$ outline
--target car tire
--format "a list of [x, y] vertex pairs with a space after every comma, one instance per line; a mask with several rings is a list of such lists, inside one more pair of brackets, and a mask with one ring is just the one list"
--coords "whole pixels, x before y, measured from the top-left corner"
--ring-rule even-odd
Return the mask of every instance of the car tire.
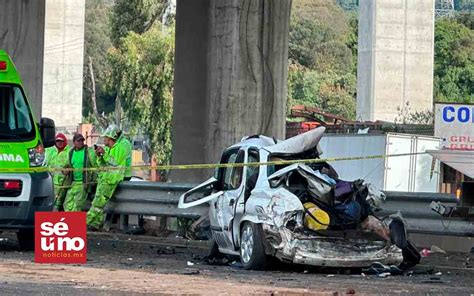
[[34, 250], [35, 244], [34, 233], [34, 229], [22, 229], [17, 232], [17, 238], [21, 249], [27, 251], [29, 251]]
[[245, 222], [241, 228], [240, 245], [240, 258], [244, 269], [261, 270], [266, 269], [268, 262], [267, 257], [265, 253], [264, 241], [264, 237], [262, 227], [260, 224], [256, 224], [249, 222]]

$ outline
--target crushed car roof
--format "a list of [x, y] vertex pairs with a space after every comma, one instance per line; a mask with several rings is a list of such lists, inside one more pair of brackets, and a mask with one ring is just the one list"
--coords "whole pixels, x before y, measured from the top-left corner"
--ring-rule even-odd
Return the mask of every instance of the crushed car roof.
[[274, 144], [282, 141], [274, 138], [262, 135], [253, 135], [255, 136], [251, 136], [243, 137], [240, 142], [237, 143], [228, 148], [228, 149], [249, 146], [259, 148], [274, 145], [276, 145]]
[[285, 140], [277, 140], [277, 139], [261, 135], [250, 136], [248, 137], [243, 137], [240, 142], [233, 145], [228, 148], [234, 148], [246, 146], [250, 146], [258, 148], [263, 148], [273, 154], [298, 154], [313, 149], [317, 147], [319, 155], [323, 153], [318, 145], [325, 131], [325, 127], [318, 127], [318, 128], [311, 130]]
[[290, 138], [271, 146], [265, 147], [265, 150], [269, 151], [272, 154], [296, 154], [304, 152], [318, 147], [318, 152], [320, 156], [322, 153], [319, 148], [318, 145], [325, 131], [325, 127], [319, 127], [309, 131]]

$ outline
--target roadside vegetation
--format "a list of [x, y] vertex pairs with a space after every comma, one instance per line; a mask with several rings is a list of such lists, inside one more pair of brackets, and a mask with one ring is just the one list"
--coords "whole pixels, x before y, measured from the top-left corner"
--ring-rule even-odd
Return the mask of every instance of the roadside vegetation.
[[[355, 119], [357, 81], [357, 30], [358, 24], [357, 1], [351, 0], [340, 0], [336, 1], [328, 0], [299, 0], [293, 2], [291, 19], [289, 53], [288, 98], [288, 109], [295, 105], [303, 105], [315, 107], [321, 110], [351, 119]], [[434, 102], [474, 102], [474, 5], [469, 1], [460, 0], [455, 2], [456, 13], [454, 17], [436, 18], [435, 25], [434, 88]], [[401, 111], [401, 116], [411, 122], [425, 123], [430, 121], [432, 114], [416, 113], [410, 113], [409, 106], [405, 106]]]
[[[86, 12], [83, 114], [87, 121], [103, 126], [112, 121], [121, 124], [133, 133], [150, 132], [151, 147], [159, 163], [167, 163], [171, 155], [170, 126], [171, 122], [174, 55], [174, 31], [173, 16], [163, 18], [166, 13], [166, 0], [86, 0]], [[295, 105], [305, 105], [351, 119], [355, 119], [357, 81], [357, 36], [358, 24], [357, 0], [293, 0], [289, 41], [288, 96], [287, 109]], [[474, 13], [471, 1], [455, 0], [456, 12], [454, 17], [437, 18], [435, 24], [434, 101], [465, 102], [474, 103]]]
[[86, 5], [85, 52], [84, 79], [84, 108], [83, 113], [87, 121], [103, 128], [112, 121], [133, 134], [145, 134], [149, 137], [151, 151], [158, 164], [168, 164], [171, 157], [171, 135], [172, 97], [174, 66], [174, 26], [172, 17], [167, 18], [165, 1], [157, 0], [87, 0]]

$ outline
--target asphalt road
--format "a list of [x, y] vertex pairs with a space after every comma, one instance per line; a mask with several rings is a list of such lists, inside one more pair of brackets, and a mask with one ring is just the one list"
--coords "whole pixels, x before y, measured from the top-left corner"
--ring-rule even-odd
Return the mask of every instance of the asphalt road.
[[206, 253], [206, 243], [190, 241], [175, 238], [171, 239], [103, 233], [88, 234], [88, 262], [83, 265], [64, 265], [34, 264], [33, 259], [33, 252], [20, 252], [14, 234], [4, 232], [0, 237], [0, 295], [136, 295], [149, 294], [160, 295], [193, 294], [231, 295], [235, 294], [286, 295], [326, 295], [391, 294], [395, 295], [412, 294], [430, 294], [465, 295], [474, 294], [474, 270], [471, 266], [470, 254], [432, 254], [408, 275], [402, 276], [390, 276], [383, 278], [373, 275], [362, 274], [360, 270], [324, 270], [302, 266], [297, 266], [278, 264], [267, 271], [248, 271], [241, 269], [238, 263], [230, 259], [229, 264], [219, 265], [211, 265], [202, 260]]

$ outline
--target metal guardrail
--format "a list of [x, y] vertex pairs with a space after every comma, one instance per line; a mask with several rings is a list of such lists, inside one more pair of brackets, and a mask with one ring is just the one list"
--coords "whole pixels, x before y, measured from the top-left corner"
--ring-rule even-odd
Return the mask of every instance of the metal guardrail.
[[412, 233], [430, 234], [437, 235], [463, 236], [474, 237], [474, 222], [465, 220], [458, 218], [446, 218], [431, 210], [430, 205], [431, 201], [437, 201], [449, 206], [455, 206], [457, 201], [454, 195], [450, 194], [429, 193], [403, 192], [386, 191], [387, 201], [381, 205], [382, 211], [375, 214], [379, 216], [383, 216], [395, 213], [400, 211], [407, 224], [408, 231]]
[[208, 213], [208, 208], [206, 204], [188, 209], [180, 209], [177, 207], [180, 195], [194, 187], [196, 185], [190, 184], [156, 183], [157, 182], [122, 182], [114, 193], [114, 197], [104, 210], [109, 213], [137, 215], [164, 216], [190, 218], [196, 219], [203, 215]]
[[[116, 191], [113, 198], [105, 210], [109, 213], [122, 214], [179, 217], [196, 219], [208, 213], [208, 208], [207, 204], [202, 205], [187, 209], [181, 209], [177, 207], [180, 195], [194, 187], [194, 184], [184, 184], [141, 182], [123, 182]], [[376, 216], [384, 216], [395, 213], [400, 212], [406, 221], [409, 232], [427, 234], [474, 237], [474, 222], [455, 218], [444, 218], [431, 210], [430, 205], [431, 201], [438, 201], [448, 205], [456, 205], [456, 199], [454, 195], [434, 193], [417, 193], [386, 191], [387, 201], [381, 205], [382, 211], [376, 212]]]

